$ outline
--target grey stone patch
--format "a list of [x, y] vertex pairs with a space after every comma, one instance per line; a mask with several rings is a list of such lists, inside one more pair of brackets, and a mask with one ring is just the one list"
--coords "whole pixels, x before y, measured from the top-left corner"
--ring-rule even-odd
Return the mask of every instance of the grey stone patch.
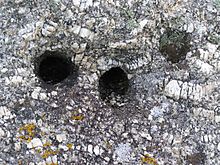
[[127, 143], [125, 144], [120, 144], [115, 148], [115, 152], [116, 160], [121, 163], [126, 163], [130, 162], [132, 158], [131, 159], [131, 154], [132, 150], [129, 144]]

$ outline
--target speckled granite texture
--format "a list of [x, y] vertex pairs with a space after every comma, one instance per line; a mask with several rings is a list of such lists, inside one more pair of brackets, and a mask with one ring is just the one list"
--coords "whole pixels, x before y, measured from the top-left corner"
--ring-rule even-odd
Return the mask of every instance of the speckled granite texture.
[[[0, 165], [7, 165], [103, 165], [108, 164], [137, 165], [141, 164], [156, 165], [220, 165], [220, 0], [90, 0], [0, 0]], [[49, 60], [44, 67], [40, 67], [41, 59], [47, 51], [49, 55], [60, 54], [60, 59]], [[40, 72], [40, 68], [56, 70], [56, 66], [63, 67], [62, 72], [55, 73]], [[70, 61], [63, 65], [50, 62], [52, 61], [61, 62], [63, 57]], [[68, 70], [67, 77], [60, 82], [56, 75], [65, 75]], [[46, 79], [48, 75], [57, 79], [53, 81]], [[65, 70], [65, 66], [70, 63], [73, 67]], [[111, 68], [116, 68], [115, 72], [110, 72]]]

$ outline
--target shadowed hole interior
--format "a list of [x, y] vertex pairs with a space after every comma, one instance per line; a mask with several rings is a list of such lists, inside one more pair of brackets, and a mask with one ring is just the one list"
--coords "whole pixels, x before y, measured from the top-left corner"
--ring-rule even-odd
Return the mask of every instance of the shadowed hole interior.
[[64, 80], [65, 79], [74, 72], [74, 63], [73, 65], [70, 58], [69, 58], [63, 53], [55, 51], [47, 51], [39, 57], [36, 61], [36, 73], [38, 77], [46, 83], [49, 84], [56, 84]]
[[183, 31], [182, 31], [167, 29], [161, 37], [160, 40], [160, 51], [167, 59], [167, 60], [172, 62], [173, 63], [177, 63], [186, 58], [186, 54], [190, 51], [190, 42], [191, 38], [189, 34]]
[[125, 95], [129, 87], [129, 81], [127, 75], [124, 70], [119, 67], [114, 67], [104, 73], [100, 78], [99, 81], [99, 90], [101, 99], [104, 100], [110, 96], [111, 94], [116, 95]]

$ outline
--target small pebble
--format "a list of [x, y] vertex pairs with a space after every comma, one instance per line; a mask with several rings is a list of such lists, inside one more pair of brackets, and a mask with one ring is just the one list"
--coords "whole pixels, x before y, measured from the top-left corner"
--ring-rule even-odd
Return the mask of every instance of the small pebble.
[[217, 147], [218, 151], [220, 151], [220, 144], [219, 142]]
[[60, 142], [67, 140], [66, 139], [66, 135], [64, 134], [58, 134], [57, 136], [56, 134], [56, 139]]
[[89, 151], [92, 155], [93, 151], [93, 147], [90, 143], [88, 146], [88, 153]]
[[94, 151], [95, 155], [99, 155], [100, 153], [99, 146], [98, 145], [94, 147]]

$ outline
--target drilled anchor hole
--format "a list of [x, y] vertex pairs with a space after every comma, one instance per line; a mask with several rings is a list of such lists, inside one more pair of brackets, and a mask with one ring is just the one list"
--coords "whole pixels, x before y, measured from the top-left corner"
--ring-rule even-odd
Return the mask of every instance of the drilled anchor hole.
[[71, 58], [68, 58], [64, 53], [56, 51], [46, 51], [46, 52], [36, 59], [35, 68], [36, 75], [44, 82], [47, 84], [49, 84], [53, 85], [59, 83], [63, 81], [69, 76], [77, 73], [75, 65], [71, 62]]
[[186, 54], [190, 51], [190, 42], [191, 38], [189, 34], [183, 31], [174, 30], [168, 29], [168, 30], [164, 32], [164, 33], [161, 37], [159, 43], [160, 41], [160, 51], [167, 59], [167, 60], [172, 62], [173, 63], [177, 63], [186, 58]]
[[128, 90], [129, 86], [129, 81], [127, 75], [124, 70], [119, 67], [114, 67], [104, 73], [100, 78], [99, 81], [99, 90], [101, 99], [103, 100], [110, 99], [113, 95], [113, 97], [122, 96], [126, 94]]

